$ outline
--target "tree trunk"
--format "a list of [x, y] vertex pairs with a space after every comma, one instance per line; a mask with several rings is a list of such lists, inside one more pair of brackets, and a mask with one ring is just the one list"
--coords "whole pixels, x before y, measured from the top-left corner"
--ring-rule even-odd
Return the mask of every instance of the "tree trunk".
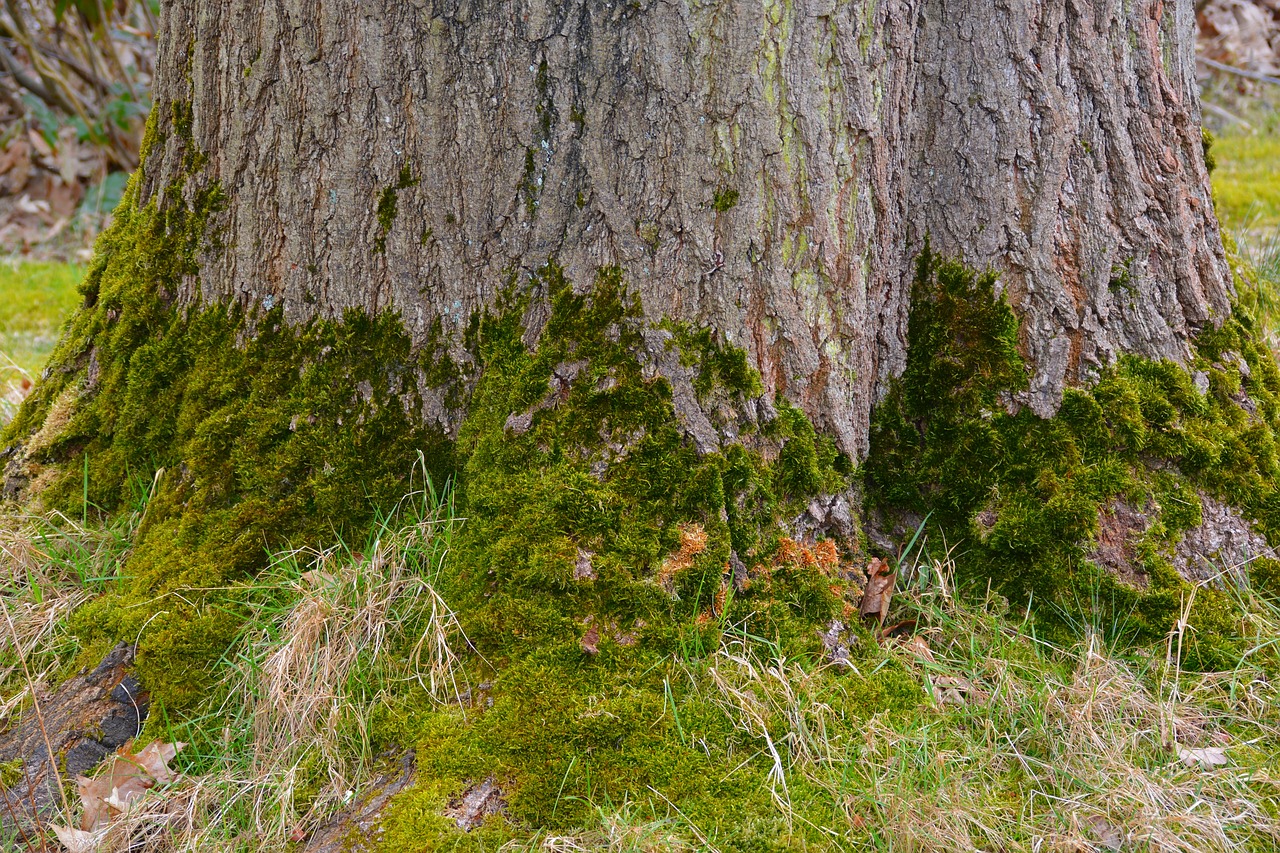
[[[1021, 349], [1035, 372], [1023, 401], [1044, 417], [1056, 411], [1064, 386], [1086, 382], [1123, 351], [1187, 362], [1194, 333], [1230, 314], [1230, 276], [1221, 248], [1202, 151], [1190, 2], [976, 4], [960, 0], [764, 3], [457, 2], [280, 4], [188, 0], [165, 5], [155, 97], [158, 134], [139, 183], [143, 202], [183, 179], [189, 193], [217, 181], [226, 196], [179, 297], [283, 308], [289, 321], [341, 316], [347, 308], [398, 310], [416, 345], [426, 342], [437, 320], [455, 359], [464, 360], [462, 329], [514, 277], [518, 284], [552, 257], [581, 291], [602, 267], [619, 266], [653, 322], [666, 318], [715, 329], [721, 342], [746, 349], [766, 388], [797, 404], [854, 459], [866, 456], [870, 409], [904, 367], [912, 262], [927, 238], [936, 252], [999, 271], [999, 285], [1022, 321]], [[679, 412], [702, 444], [717, 444], [695, 411]], [[437, 393], [432, 411], [455, 430], [463, 412], [446, 410]], [[184, 173], [191, 146], [209, 158], [193, 176]], [[175, 131], [174, 116], [190, 121], [189, 135]]]
[[[594, 648], [604, 626], [687, 624], [774, 619], [757, 634], [812, 638], [812, 622], [840, 614], [851, 565], [872, 550], [898, 551], [892, 524], [933, 516], [951, 543], [965, 538], [970, 570], [1040, 603], [1100, 600], [1103, 568], [1127, 580], [1105, 600], [1143, 615], [1138, 634], [1162, 637], [1179, 617], [1178, 541], [1231, 541], [1247, 552], [1280, 533], [1280, 372], [1232, 313], [1232, 283], [1212, 205], [1199, 122], [1189, 1], [984, 3], [941, 0], [742, 2], [434, 2], [174, 0], [163, 5], [153, 110], [139, 168], [83, 286], [85, 297], [42, 383], [10, 428], [6, 485], [78, 513], [152, 497], [120, 588], [78, 616], [86, 649], [142, 636], [138, 670], [170, 707], [200, 700], [202, 679], [239, 630], [234, 608], [207, 602], [265, 567], [264, 549], [319, 542], [396, 504], [415, 465], [459, 476], [468, 525], [453, 559], [472, 610], [467, 636], [495, 659], [537, 641]], [[1226, 540], [1199, 528], [1225, 517]]]

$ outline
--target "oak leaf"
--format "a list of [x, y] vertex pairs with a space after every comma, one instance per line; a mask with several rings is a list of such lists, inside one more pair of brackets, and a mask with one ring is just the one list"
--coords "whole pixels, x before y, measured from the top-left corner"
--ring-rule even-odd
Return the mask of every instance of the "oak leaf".
[[896, 579], [896, 573], [890, 571], [887, 563], [879, 558], [872, 558], [868, 566], [867, 573], [868, 577], [859, 608], [860, 615], [866, 620], [874, 619], [882, 624], [888, 613]]

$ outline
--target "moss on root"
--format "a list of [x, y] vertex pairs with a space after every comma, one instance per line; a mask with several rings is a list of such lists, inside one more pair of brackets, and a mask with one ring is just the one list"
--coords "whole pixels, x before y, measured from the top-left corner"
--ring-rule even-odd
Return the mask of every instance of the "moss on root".
[[[768, 635], [810, 636], [810, 626], [843, 610], [838, 576], [798, 578], [784, 594], [743, 577], [733, 589], [733, 562], [749, 569], [770, 564], [786, 531], [786, 522], [801, 513], [814, 496], [848, 488], [848, 477], [837, 469], [838, 455], [798, 411], [782, 404], [777, 418], [761, 426], [755, 448], [736, 442], [718, 451], [699, 454], [681, 431], [667, 380], [648, 373], [636, 354], [643, 350], [643, 318], [616, 270], [602, 270], [590, 296], [576, 295], [553, 264], [535, 278], [533, 289], [551, 304], [551, 316], [534, 351], [522, 344], [519, 301], [481, 319], [473, 331], [481, 373], [459, 439], [462, 499], [468, 519], [456, 565], [472, 586], [463, 610], [472, 616], [472, 640], [504, 661], [520, 657], [520, 649], [563, 643], [576, 648], [590, 621], [606, 634], [637, 635], [647, 646], [668, 648], [707, 626], [733, 621]], [[759, 378], [740, 369], [746, 360], [707, 342], [710, 354], [698, 385], [706, 394], [719, 394], [741, 413], [759, 387]], [[694, 554], [674, 565], [670, 558], [694, 526], [703, 538]], [[800, 587], [825, 590], [824, 594], [801, 595]]]
[[337, 532], [360, 526], [404, 495], [406, 476], [421, 452], [436, 473], [452, 471], [451, 446], [439, 431], [423, 427], [412, 414], [421, 410], [414, 373], [439, 366], [415, 351], [396, 317], [348, 313], [342, 320], [290, 327], [279, 310], [248, 312], [232, 306], [179, 306], [174, 300], [185, 278], [197, 274], [196, 251], [211, 244], [209, 220], [222, 203], [219, 187], [170, 186], [161, 196], [139, 206], [136, 179], [98, 244], [95, 260], [81, 288], [85, 300], [54, 355], [52, 370], [7, 431], [10, 442], [28, 439], [26, 469], [46, 503], [73, 514], [110, 513], [150, 495], [143, 526], [113, 590], [72, 617], [91, 663], [102, 647], [121, 639], [139, 639], [138, 672], [171, 707], [189, 706], [208, 690], [209, 664], [223, 654], [240, 629], [240, 586], [266, 565], [268, 549], [324, 541]]
[[[1039, 601], [1037, 612], [1047, 627], [1090, 624], [1128, 640], [1149, 641], [1162, 637], [1175, 625], [1190, 588], [1169, 563], [1172, 549], [1184, 532], [1200, 524], [1200, 491], [1241, 510], [1270, 541], [1280, 541], [1280, 495], [1277, 491], [1276, 435], [1280, 425], [1280, 376], [1273, 357], [1255, 337], [1246, 316], [1232, 317], [1200, 334], [1191, 368], [1124, 355], [1089, 389], [1067, 389], [1058, 416], [1046, 420], [1011, 405], [1014, 393], [1026, 387], [1026, 370], [1016, 348], [1017, 325], [1012, 311], [993, 292], [994, 278], [936, 258], [926, 249], [918, 262], [909, 327], [908, 363], [903, 376], [873, 415], [871, 453], [865, 467], [868, 504], [881, 512], [932, 513], [931, 522], [950, 542], [963, 543], [958, 567], [970, 580], [991, 580], [1017, 601]], [[1116, 500], [1151, 509], [1153, 522], [1135, 547], [1135, 560], [1148, 581], [1145, 590], [1129, 584], [1091, 563], [1087, 556], [1099, 533], [1099, 515]], [[1233, 667], [1241, 652], [1241, 623], [1228, 595], [1204, 588], [1194, 601], [1187, 664], [1207, 668]]]

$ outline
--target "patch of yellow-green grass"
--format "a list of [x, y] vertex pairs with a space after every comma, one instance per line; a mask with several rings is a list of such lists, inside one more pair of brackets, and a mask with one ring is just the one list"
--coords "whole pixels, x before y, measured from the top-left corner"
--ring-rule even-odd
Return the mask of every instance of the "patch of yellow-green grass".
[[1233, 133], [1216, 138], [1212, 153], [1217, 163], [1213, 178], [1219, 216], [1228, 228], [1280, 228], [1280, 136], [1265, 134], [1249, 135]]
[[61, 326], [74, 308], [78, 299], [76, 287], [84, 273], [84, 268], [76, 265], [57, 263], [0, 262], [0, 369], [12, 373], [15, 366], [34, 378], [38, 376], [57, 341]]

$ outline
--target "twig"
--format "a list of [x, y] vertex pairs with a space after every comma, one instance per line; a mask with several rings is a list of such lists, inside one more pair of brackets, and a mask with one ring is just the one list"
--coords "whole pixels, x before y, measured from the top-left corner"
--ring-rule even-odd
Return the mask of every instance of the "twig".
[[1239, 124], [1246, 129], [1250, 131], [1255, 131], [1254, 126], [1243, 118], [1217, 105], [1205, 100], [1202, 104], [1203, 109], [1220, 117]]
[[1238, 76], [1246, 79], [1280, 85], [1280, 78], [1257, 72], [1250, 71], [1204, 57], [1198, 57], [1197, 60], [1210, 68]]

